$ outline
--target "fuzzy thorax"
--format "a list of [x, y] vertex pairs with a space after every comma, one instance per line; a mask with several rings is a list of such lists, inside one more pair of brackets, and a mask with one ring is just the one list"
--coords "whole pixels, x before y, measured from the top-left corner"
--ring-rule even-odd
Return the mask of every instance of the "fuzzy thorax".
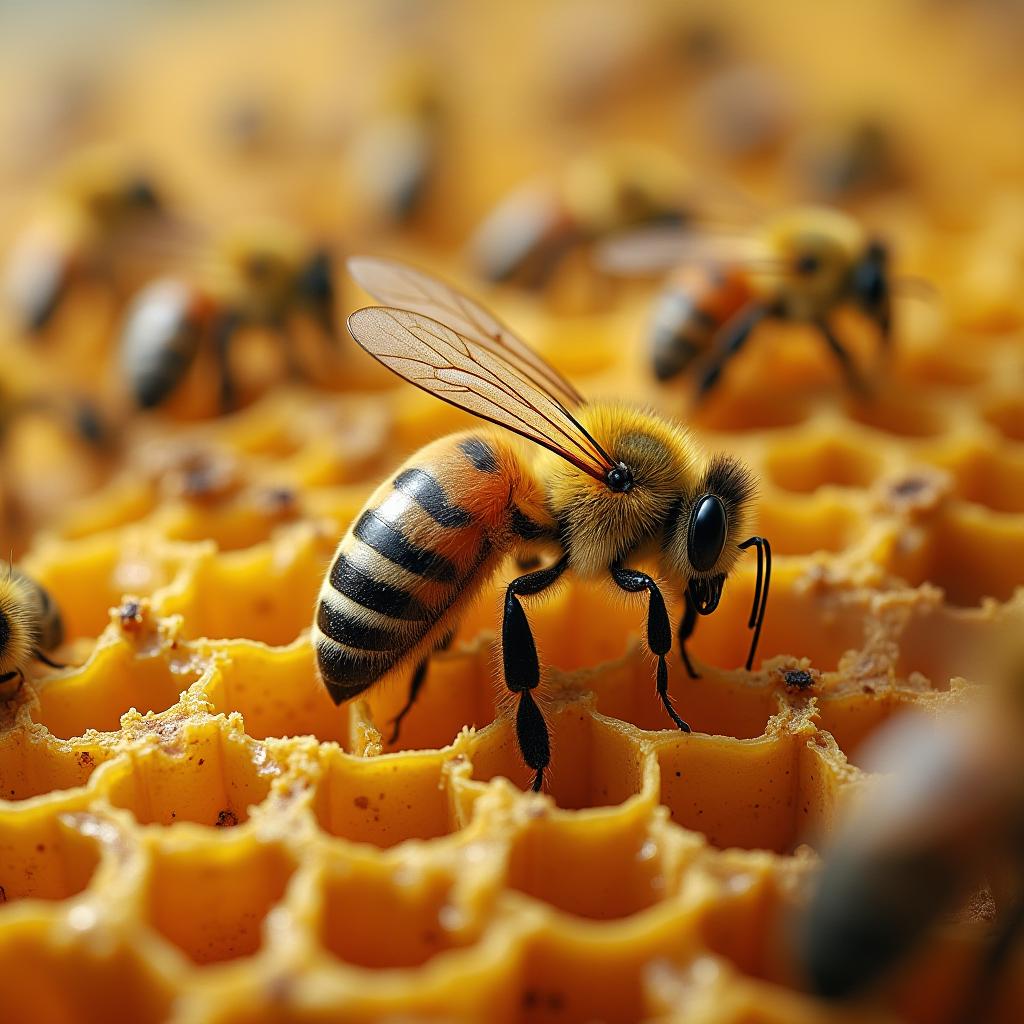
[[38, 645], [40, 633], [38, 609], [33, 588], [18, 575], [4, 574], [0, 579], [0, 674], [25, 669]]

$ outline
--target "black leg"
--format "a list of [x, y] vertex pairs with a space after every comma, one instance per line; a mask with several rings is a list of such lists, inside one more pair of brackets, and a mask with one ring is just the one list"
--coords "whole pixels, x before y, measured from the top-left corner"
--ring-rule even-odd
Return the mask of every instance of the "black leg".
[[815, 325], [828, 347], [839, 363], [847, 383], [851, 390], [862, 396], [868, 394], [868, 388], [856, 367], [849, 353], [838, 339], [826, 320], [822, 318], [815, 321]]
[[68, 667], [65, 664], [56, 662], [52, 660], [39, 649], [35, 649], [33, 652], [35, 659], [52, 668], [61, 669]]
[[531, 692], [540, 683], [540, 668], [534, 640], [519, 596], [537, 594], [551, 585], [561, 576], [568, 566], [568, 558], [564, 557], [550, 567], [513, 579], [506, 590], [502, 630], [502, 651], [505, 685], [511, 692], [520, 694], [516, 720], [517, 740], [526, 764], [537, 772], [531, 789], [539, 792], [543, 783], [543, 773], [550, 760], [550, 746], [547, 726]]
[[239, 318], [233, 314], [226, 314], [219, 318], [213, 328], [213, 342], [220, 380], [220, 410], [223, 415], [234, 410], [237, 402], [237, 393], [230, 363], [230, 347], [240, 325]]
[[705, 364], [697, 384], [698, 398], [704, 398], [716, 385], [724, 368], [730, 359], [738, 353], [749, 338], [754, 329], [768, 314], [768, 310], [760, 305], [753, 305], [742, 312], [739, 318], [729, 323], [717, 341], [714, 350]]
[[754, 630], [745, 666], [748, 671], [752, 669], [765, 615], [770, 583], [772, 558], [770, 544], [766, 538], [754, 536], [738, 545], [742, 550], [755, 545], [757, 549], [757, 571], [752, 608], [747, 627]]
[[[393, 728], [388, 741], [389, 746], [398, 742], [402, 722], [415, 703], [421, 691], [425, 681], [429, 664], [429, 658], [424, 658], [418, 663], [411, 679], [408, 695], [405, 703], [396, 716], [391, 720]], [[447, 632], [436, 644], [434, 650], [439, 651], [446, 650], [450, 645], [454, 637], [454, 632]]]
[[666, 657], [670, 650], [672, 637], [671, 626], [663, 597], [654, 580], [647, 573], [612, 565], [609, 570], [616, 585], [628, 592], [637, 593], [646, 590], [650, 593], [647, 625], [648, 643], [653, 653], [658, 657], [657, 676], [657, 692], [668, 715], [680, 730], [690, 733], [690, 727], [677, 713], [671, 703], [668, 693], [668, 671]]
[[685, 605], [684, 614], [680, 621], [677, 633], [680, 649], [681, 658], [688, 674], [691, 679], [698, 679], [701, 675], [694, 669], [685, 644], [693, 634], [698, 618], [698, 614], [687, 589], [684, 593]]

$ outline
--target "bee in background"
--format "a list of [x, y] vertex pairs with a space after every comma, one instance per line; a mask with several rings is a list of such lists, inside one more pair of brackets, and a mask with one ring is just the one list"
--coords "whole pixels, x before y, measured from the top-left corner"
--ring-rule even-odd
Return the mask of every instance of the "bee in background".
[[220, 376], [220, 406], [225, 413], [236, 407], [237, 393], [230, 358], [231, 345], [240, 329], [251, 326], [269, 327], [282, 338], [289, 368], [295, 376], [303, 375], [288, 332], [293, 318], [302, 317], [312, 322], [334, 347], [337, 341], [334, 320], [335, 295], [331, 258], [326, 250], [313, 247], [282, 224], [256, 224], [228, 235], [210, 257], [206, 271], [197, 282], [175, 277], [161, 278], [149, 284], [131, 301], [120, 336], [120, 364], [134, 401], [143, 409], [157, 408], [174, 394], [203, 346], [212, 347]]
[[431, 651], [447, 642], [463, 610], [510, 555], [553, 554], [553, 564], [516, 578], [507, 586], [501, 630], [505, 687], [519, 698], [515, 725], [519, 748], [539, 790], [550, 755], [547, 725], [532, 693], [542, 680], [537, 652], [521, 600], [550, 588], [568, 571], [591, 582], [610, 580], [625, 593], [648, 593], [647, 641], [657, 658], [656, 692], [677, 728], [690, 731], [670, 702], [667, 659], [673, 636], [664, 598], [654, 578], [628, 564], [643, 557], [657, 560], [662, 574], [684, 593], [685, 609], [678, 633], [685, 666], [696, 677], [685, 647], [699, 616], [713, 613], [743, 548], [756, 547], [758, 559], [747, 669], [752, 665], [766, 609], [771, 567], [770, 546], [761, 536], [748, 537], [755, 481], [745, 466], [729, 455], [707, 455], [680, 427], [655, 415], [619, 402], [586, 403], [571, 384], [476, 302], [428, 275], [392, 261], [358, 257], [347, 264], [357, 283], [388, 306], [359, 309], [347, 321], [353, 338], [384, 365], [414, 385], [503, 429], [480, 428], [439, 439], [422, 449], [376, 490], [339, 544], [320, 591], [311, 635], [325, 687], [337, 704], [411, 667], [414, 680], [399, 722], [418, 695]]
[[351, 140], [348, 158], [356, 193], [382, 220], [399, 225], [407, 224], [422, 210], [437, 172], [443, 137], [445, 107], [436, 70], [413, 60], [403, 64], [390, 81], [380, 108], [372, 113]]
[[512, 283], [535, 290], [546, 286], [569, 252], [626, 229], [653, 224], [683, 224], [690, 218], [679, 183], [685, 179], [680, 166], [664, 151], [641, 145], [621, 145], [576, 158], [556, 180], [536, 180], [523, 184], [503, 198], [479, 226], [469, 244], [470, 263], [483, 278], [496, 283]]
[[123, 278], [172, 223], [152, 181], [133, 165], [106, 150], [83, 152], [64, 169], [46, 206], [14, 242], [5, 275], [8, 299], [23, 330], [33, 335], [43, 332], [77, 283], [96, 279], [120, 288]]
[[0, 685], [16, 678], [23, 682], [25, 670], [33, 659], [54, 668], [65, 667], [50, 659], [47, 654], [60, 646], [65, 636], [59, 609], [48, 592], [37, 582], [7, 562], [6, 569], [0, 562]]
[[840, 306], [855, 306], [876, 326], [883, 351], [891, 341], [891, 293], [888, 248], [880, 239], [868, 235], [854, 219], [832, 208], [800, 207], [770, 219], [756, 235], [735, 236], [663, 231], [639, 232], [608, 241], [598, 255], [603, 267], [613, 273], [635, 274], [676, 266], [656, 304], [649, 335], [654, 373], [662, 382], [696, 367], [698, 395], [704, 396], [717, 384], [729, 360], [739, 352], [762, 322], [770, 318], [813, 325], [839, 364], [847, 384], [857, 393], [865, 392], [866, 384], [830, 321]]
[[982, 942], [979, 958], [950, 1002], [950, 1022], [992, 1020], [1000, 973], [1024, 938], [1024, 764], [1020, 734], [1024, 721], [1024, 673], [1014, 683], [997, 694], [974, 692], [971, 703], [937, 719], [923, 714], [906, 714], [889, 723], [872, 742], [864, 767], [882, 773], [844, 821], [828, 850], [811, 901], [795, 922], [794, 947], [799, 967], [813, 991], [829, 999], [851, 999], [868, 992], [908, 962], [941, 923], [981, 891], [995, 903], [995, 918]]

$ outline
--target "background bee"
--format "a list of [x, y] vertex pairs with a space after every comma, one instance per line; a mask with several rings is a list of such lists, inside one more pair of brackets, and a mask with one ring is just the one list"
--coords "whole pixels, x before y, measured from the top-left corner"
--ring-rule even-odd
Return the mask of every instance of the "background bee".
[[549, 731], [532, 693], [541, 680], [537, 652], [520, 598], [544, 591], [569, 570], [588, 580], [610, 579], [626, 593], [648, 592], [647, 641], [657, 658], [656, 689], [667, 713], [681, 730], [690, 730], [669, 701], [667, 660], [673, 637], [665, 602], [655, 580], [626, 563], [645, 557], [657, 560], [664, 575], [684, 591], [685, 610], [678, 633], [687, 670], [695, 675], [684, 648], [699, 616], [713, 613], [742, 548], [757, 546], [758, 572], [750, 624], [754, 631], [746, 667], [752, 664], [765, 611], [770, 577], [770, 546], [762, 537], [740, 540], [748, 530], [754, 486], [749, 470], [731, 456], [707, 456], [676, 424], [618, 402], [586, 403], [572, 385], [478, 304], [435, 279], [403, 265], [379, 259], [350, 259], [351, 275], [376, 299], [406, 308], [368, 307], [351, 314], [348, 328], [357, 342], [389, 369], [423, 389], [506, 430], [479, 429], [443, 438], [422, 449], [376, 490], [341, 541], [320, 591], [312, 635], [324, 684], [337, 704], [409, 665], [416, 666], [406, 712], [422, 684], [427, 656], [450, 636], [464, 607], [494, 574], [506, 556], [548, 550], [557, 560], [508, 584], [504, 603], [502, 651], [505, 684], [519, 699], [516, 722], [518, 744], [539, 791], [549, 759]]
[[650, 147], [622, 145], [576, 158], [556, 180], [536, 180], [521, 185], [500, 202], [480, 225], [470, 242], [470, 259], [479, 274], [489, 281], [514, 283], [527, 288], [544, 288], [569, 251], [628, 228], [653, 224], [679, 224], [689, 218], [681, 194], [682, 171], [666, 153]]
[[134, 167], [105, 150], [84, 152], [64, 170], [46, 207], [15, 240], [6, 273], [6, 293], [23, 330], [34, 334], [44, 330], [78, 281], [98, 279], [113, 284], [144, 248], [147, 233], [155, 234], [170, 224], [154, 184]]
[[1024, 934], [1024, 895], [1016, 882], [1024, 856], [1024, 763], [1020, 739], [1024, 718], [1024, 673], [1000, 695], [974, 692], [971, 703], [938, 720], [918, 713], [901, 716], [876, 737], [867, 756], [869, 768], [883, 773], [845, 821], [826, 855], [816, 892], [797, 923], [795, 945], [798, 961], [813, 990], [832, 999], [857, 996], [895, 972], [972, 893], [995, 903], [994, 921], [973, 975], [967, 971], [960, 998], [952, 1000], [947, 1018], [951, 1022], [989, 1020], [998, 994], [997, 978]]
[[848, 384], [856, 393], [865, 391], [864, 380], [831, 324], [832, 315], [842, 306], [854, 305], [876, 325], [883, 349], [889, 348], [891, 333], [891, 296], [888, 251], [884, 242], [868, 235], [854, 219], [834, 209], [802, 206], [770, 219], [755, 236], [721, 236], [666, 232], [638, 233], [609, 241], [601, 250], [600, 261], [606, 269], [626, 274], [677, 265], [656, 304], [649, 334], [654, 372], [663, 381], [697, 366], [697, 391], [703, 397], [716, 385], [728, 361], [738, 353], [760, 323], [769, 318], [812, 324], [838, 362]]
[[24, 671], [33, 658], [55, 668], [64, 667], [49, 658], [46, 653], [60, 646], [63, 641], [63, 626], [59, 610], [48, 592], [37, 582], [8, 563], [5, 570], [0, 563], [0, 683], [5, 683], [15, 678], [24, 679]]
[[223, 412], [235, 407], [237, 395], [230, 359], [230, 345], [241, 327], [266, 326], [283, 338], [289, 367], [295, 376], [302, 373], [287, 331], [294, 316], [310, 319], [330, 341], [335, 342], [334, 307], [335, 296], [329, 253], [309, 246], [302, 238], [280, 224], [256, 225], [228, 235], [212, 255], [207, 272], [199, 283], [172, 277], [158, 279], [144, 288], [129, 305], [120, 339], [120, 363], [134, 401], [142, 408], [158, 407], [175, 392], [203, 345], [212, 346], [220, 376], [220, 402]]

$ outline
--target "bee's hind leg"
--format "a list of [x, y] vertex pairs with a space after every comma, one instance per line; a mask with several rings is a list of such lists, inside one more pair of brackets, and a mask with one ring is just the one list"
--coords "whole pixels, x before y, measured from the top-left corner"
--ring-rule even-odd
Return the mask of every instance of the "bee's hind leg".
[[817, 329], [827, 346], [838, 362], [840, 366], [847, 384], [853, 392], [861, 397], [869, 397], [870, 389], [858, 370], [845, 346], [841, 343], [829, 324], [823, 317], [814, 322]]
[[531, 788], [536, 792], [542, 788], [544, 771], [550, 760], [550, 742], [546, 722], [531, 692], [540, 683], [540, 668], [535, 644], [529, 624], [520, 601], [520, 596], [540, 593], [555, 582], [568, 566], [568, 557], [564, 557], [551, 566], [519, 577], [510, 582], [506, 591], [502, 629], [502, 650], [504, 677], [507, 688], [520, 697], [516, 717], [517, 742], [526, 764], [537, 773]]
[[684, 613], [680, 621], [677, 632], [677, 638], [679, 642], [681, 659], [691, 680], [701, 678], [699, 673], [695, 670], [686, 647], [687, 641], [691, 638], [696, 626], [698, 615], [695, 607], [687, 589], [684, 594], [685, 604]]
[[672, 630], [663, 597], [654, 580], [646, 573], [614, 565], [609, 568], [614, 582], [624, 591], [638, 593], [646, 589], [649, 593], [649, 603], [647, 625], [648, 646], [658, 658], [657, 677], [657, 692], [668, 715], [681, 731], [690, 732], [690, 727], [677, 713], [671, 703], [668, 692], [668, 671], [666, 657], [671, 648]]
[[745, 308], [724, 326], [718, 337], [714, 350], [705, 363], [697, 383], [697, 394], [699, 399], [703, 399], [716, 385], [726, 365], [741, 349], [749, 339], [756, 326], [769, 315], [770, 311], [763, 305], [753, 305]]
[[[393, 745], [398, 741], [402, 722], [414, 705], [425, 683], [429, 664], [429, 656], [422, 659], [417, 665], [412, 676], [408, 694], [405, 704], [391, 721], [392, 731], [388, 740], [388, 745]], [[445, 634], [437, 643], [434, 648], [435, 652], [446, 650], [454, 638], [454, 631]]]

